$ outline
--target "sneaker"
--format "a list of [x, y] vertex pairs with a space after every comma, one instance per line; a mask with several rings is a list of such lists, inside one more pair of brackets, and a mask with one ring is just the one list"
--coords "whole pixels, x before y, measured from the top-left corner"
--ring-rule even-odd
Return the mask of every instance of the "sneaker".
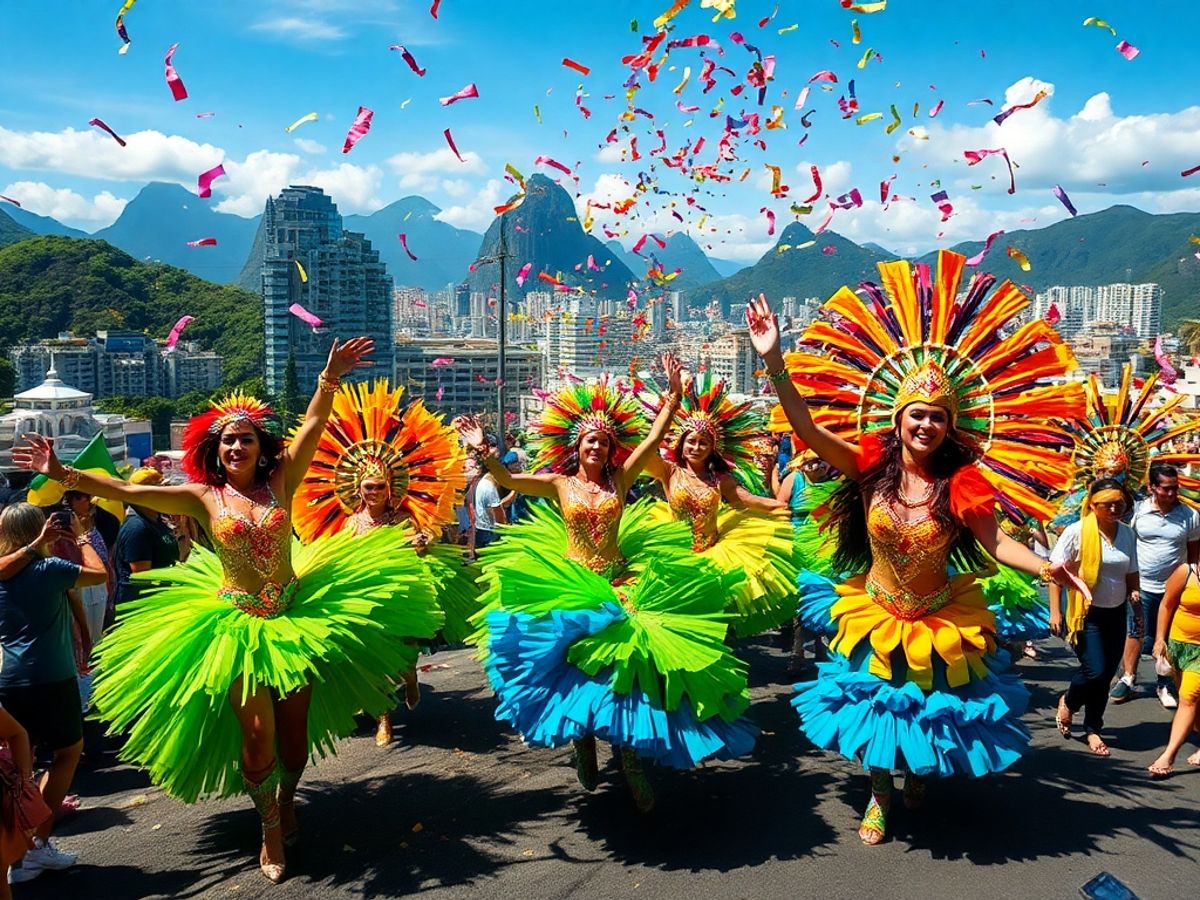
[[1169, 687], [1164, 685], [1159, 687], [1156, 692], [1160, 703], [1164, 709], [1173, 710], [1178, 707], [1178, 701], [1172, 693]]
[[73, 866], [77, 861], [77, 855], [60, 849], [52, 838], [44, 842], [38, 838], [34, 838], [34, 847], [27, 852], [23, 860], [23, 867], [54, 870], [62, 870]]
[[1109, 697], [1115, 703], [1121, 703], [1132, 699], [1134, 691], [1134, 681], [1132, 677], [1128, 676], [1122, 676], [1114, 685], [1110, 691]]
[[8, 869], [7, 877], [9, 885], [22, 883], [30, 881], [38, 877], [44, 871], [40, 868], [27, 868], [20, 862], [11, 865]]

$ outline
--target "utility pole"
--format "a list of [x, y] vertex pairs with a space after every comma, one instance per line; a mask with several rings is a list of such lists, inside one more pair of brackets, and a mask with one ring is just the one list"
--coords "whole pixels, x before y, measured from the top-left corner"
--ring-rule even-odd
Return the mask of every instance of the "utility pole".
[[506, 259], [507, 255], [505, 225], [505, 214], [500, 215], [500, 235], [498, 255], [499, 265], [499, 306], [497, 311], [498, 327], [498, 362], [497, 403], [498, 419], [496, 435], [498, 453], [504, 455], [506, 448], [505, 396], [506, 384], [506, 330], [507, 316], [506, 293]]

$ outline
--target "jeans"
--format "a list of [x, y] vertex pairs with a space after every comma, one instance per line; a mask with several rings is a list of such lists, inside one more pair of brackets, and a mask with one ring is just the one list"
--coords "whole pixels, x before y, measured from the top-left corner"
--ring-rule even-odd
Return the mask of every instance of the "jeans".
[[[1159, 609], [1164, 594], [1144, 591], [1141, 594], [1143, 616], [1142, 629], [1143, 636], [1141, 654], [1147, 656], [1151, 654], [1154, 643]], [[1157, 676], [1157, 687], [1164, 687], [1173, 688], [1174, 682], [1170, 676]], [[1133, 607], [1129, 604], [1128, 625], [1130, 635], [1135, 634], [1135, 627]]]
[[1115, 608], [1092, 607], [1087, 614], [1083, 628], [1074, 647], [1081, 666], [1071, 681], [1065, 696], [1065, 704], [1072, 713], [1084, 709], [1084, 726], [1087, 732], [1099, 732], [1103, 725], [1103, 716], [1108, 700], [1109, 685], [1122, 659], [1127, 630], [1127, 617], [1126, 604]]
[[494, 531], [476, 528], [475, 537], [475, 545], [476, 549], [481, 549], [493, 543], [499, 539], [499, 534]]

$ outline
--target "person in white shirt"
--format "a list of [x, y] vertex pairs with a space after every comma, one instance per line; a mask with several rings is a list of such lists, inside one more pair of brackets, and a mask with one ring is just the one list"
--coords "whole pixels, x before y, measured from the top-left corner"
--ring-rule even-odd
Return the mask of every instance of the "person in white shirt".
[[[474, 526], [475, 538], [474, 545], [475, 549], [482, 549], [500, 537], [495, 527], [499, 524], [507, 524], [506, 508], [498, 486], [493, 476], [486, 472], [479, 480], [474, 493], [474, 509], [475, 517]], [[491, 447], [495, 445], [489, 440], [487, 446]]]
[[[1151, 652], [1159, 606], [1163, 597], [1167, 579], [1180, 565], [1200, 563], [1200, 513], [1179, 501], [1178, 470], [1172, 465], [1155, 463], [1149, 469], [1150, 496], [1137, 504], [1130, 524], [1136, 536], [1141, 581], [1143, 618], [1136, 621], [1131, 617], [1123, 658], [1122, 675], [1111, 688], [1110, 697], [1115, 704], [1133, 699], [1139, 656]], [[1163, 707], [1169, 709], [1178, 707], [1174, 683], [1170, 676], [1157, 676], [1155, 692]]]
[[1052, 551], [1051, 563], [1079, 562], [1079, 574], [1091, 591], [1091, 601], [1072, 591], [1064, 614], [1059, 586], [1050, 585], [1050, 632], [1067, 638], [1081, 663], [1058, 707], [1055, 724], [1064, 737], [1070, 739], [1073, 715], [1083, 708], [1086, 739], [1091, 752], [1102, 757], [1111, 754], [1100, 733], [1108, 697], [1108, 686], [1120, 662], [1126, 635], [1127, 602], [1133, 606], [1135, 615], [1140, 616], [1138, 548], [1132, 530], [1120, 520], [1133, 500], [1121, 482], [1106, 477], [1091, 484], [1081, 520], [1067, 527]]

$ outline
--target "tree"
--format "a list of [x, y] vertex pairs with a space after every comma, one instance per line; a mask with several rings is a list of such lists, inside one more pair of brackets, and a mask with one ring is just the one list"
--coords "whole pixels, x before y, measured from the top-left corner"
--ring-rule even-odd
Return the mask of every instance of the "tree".
[[6, 357], [0, 356], [0, 397], [7, 398], [12, 397], [15, 389], [15, 373], [10, 360]]
[[1200, 355], [1200, 319], [1188, 319], [1182, 321], [1178, 327], [1178, 336], [1184, 349], [1189, 356], [1195, 356]]
[[285, 423], [290, 423], [305, 409], [305, 399], [300, 389], [299, 385], [294, 353], [289, 352], [285, 366], [283, 378], [282, 391], [279, 400], [279, 414]]

